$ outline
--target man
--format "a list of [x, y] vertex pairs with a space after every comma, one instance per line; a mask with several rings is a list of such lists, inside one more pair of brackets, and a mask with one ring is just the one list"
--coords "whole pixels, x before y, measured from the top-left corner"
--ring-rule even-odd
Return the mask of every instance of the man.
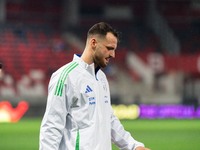
[[82, 56], [74, 55], [73, 61], [65, 65], [56, 71], [52, 76], [49, 85], [47, 107], [41, 126], [40, 135], [40, 150], [111, 150], [111, 141], [117, 145], [121, 150], [149, 150], [148, 148], [144, 148], [143, 144], [133, 139], [129, 133], [125, 131], [119, 120], [114, 115], [111, 108], [109, 86], [105, 75], [101, 69], [107, 66], [110, 59], [115, 57], [115, 51], [117, 47], [118, 39], [118, 34], [111, 26], [104, 22], [100, 22], [91, 27], [88, 31], [86, 45]]

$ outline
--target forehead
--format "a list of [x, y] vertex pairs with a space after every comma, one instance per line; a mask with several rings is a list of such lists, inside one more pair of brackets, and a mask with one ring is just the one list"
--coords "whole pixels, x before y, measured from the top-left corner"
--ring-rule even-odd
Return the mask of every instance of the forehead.
[[106, 44], [111, 45], [115, 47], [116, 47], [118, 40], [117, 39], [112, 33], [108, 32], [106, 36], [104, 41], [105, 41]]

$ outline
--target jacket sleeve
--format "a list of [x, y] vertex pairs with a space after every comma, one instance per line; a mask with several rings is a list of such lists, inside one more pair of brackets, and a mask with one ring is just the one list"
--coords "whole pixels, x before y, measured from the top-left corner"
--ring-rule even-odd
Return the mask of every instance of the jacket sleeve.
[[112, 113], [111, 118], [111, 134], [112, 142], [116, 145], [122, 150], [134, 150], [139, 146], [145, 147], [144, 146], [144, 144], [137, 141], [132, 137], [130, 133], [126, 131], [121, 123], [117, 117]]
[[[40, 131], [40, 145], [39, 149], [42, 150], [58, 150], [63, 136], [63, 133], [66, 122], [66, 117], [68, 113], [67, 111], [67, 107], [65, 94], [62, 94], [62, 96], [58, 95], [55, 94], [55, 89], [56, 83], [51, 83], [51, 86], [49, 86], [49, 90], [47, 104], [45, 113], [41, 124]], [[66, 87], [66, 85], [65, 84], [63, 91], [65, 91]]]

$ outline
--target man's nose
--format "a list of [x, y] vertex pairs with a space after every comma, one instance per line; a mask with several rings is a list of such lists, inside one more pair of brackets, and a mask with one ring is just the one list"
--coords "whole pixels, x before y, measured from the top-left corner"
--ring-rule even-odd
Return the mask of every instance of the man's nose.
[[111, 51], [110, 52], [110, 56], [113, 58], [115, 58], [115, 51], [113, 50]]

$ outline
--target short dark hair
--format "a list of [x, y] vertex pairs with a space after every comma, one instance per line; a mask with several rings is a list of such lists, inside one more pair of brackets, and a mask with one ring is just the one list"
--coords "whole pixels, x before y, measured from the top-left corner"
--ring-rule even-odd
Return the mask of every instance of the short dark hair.
[[89, 36], [97, 34], [101, 36], [106, 36], [107, 33], [110, 32], [118, 39], [119, 42], [119, 34], [116, 29], [115, 29], [110, 25], [107, 23], [103, 22], [99, 22], [99, 23], [94, 24], [89, 30], [87, 34], [87, 37], [89, 37]]

